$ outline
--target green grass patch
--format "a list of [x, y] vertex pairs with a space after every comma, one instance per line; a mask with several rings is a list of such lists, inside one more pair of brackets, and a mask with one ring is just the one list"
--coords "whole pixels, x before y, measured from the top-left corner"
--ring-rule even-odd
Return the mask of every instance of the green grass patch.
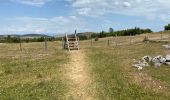
[[67, 81], [66, 77], [64, 77], [65, 72], [64, 65], [66, 63], [69, 61], [68, 54], [60, 48], [59, 49], [59, 44], [55, 42], [50, 42], [49, 44], [48, 51], [44, 51], [43, 46], [43, 44], [37, 43], [35, 43], [23, 44], [23, 51], [19, 51], [18, 44], [3, 44], [4, 48], [0, 49], [0, 81], [0, 99], [3, 100], [41, 100], [39, 99], [47, 100], [51, 100], [62, 99], [67, 97], [65, 94], [68, 92]]
[[[93, 77], [94, 81], [93, 87], [94, 86], [95, 86], [99, 99], [103, 100], [105, 99], [132, 100], [152, 100], [150, 99], [157, 100], [164, 100], [169, 98], [170, 96], [165, 92], [170, 92], [168, 91], [164, 91], [165, 93], [160, 92], [156, 92], [151, 89], [146, 89], [142, 86], [138, 84], [136, 84], [132, 78], [129, 78], [130, 73], [132, 75], [137, 71], [136, 69], [131, 67], [133, 63], [133, 59], [138, 59], [146, 55], [153, 55], [162, 54], [162, 55], [166, 54], [166, 50], [161, 47], [161, 44], [150, 44], [145, 43], [147, 44], [135, 45], [119, 46], [107, 48], [107, 47], [103, 48], [99, 47], [97, 48], [93, 48], [89, 50], [87, 50], [88, 60], [90, 62], [91, 66], [91, 77]], [[161, 70], [152, 68], [149, 68], [149, 69], [151, 76], [161, 80], [161, 81], [166, 80], [168, 84], [168, 82], [170, 82], [169, 78], [165, 78], [169, 73], [170, 69], [166, 68], [161, 68]], [[166, 75], [163, 74], [165, 73], [160, 71], [162, 71], [167, 71]], [[145, 71], [146, 70], [142, 71], [145, 72]]]

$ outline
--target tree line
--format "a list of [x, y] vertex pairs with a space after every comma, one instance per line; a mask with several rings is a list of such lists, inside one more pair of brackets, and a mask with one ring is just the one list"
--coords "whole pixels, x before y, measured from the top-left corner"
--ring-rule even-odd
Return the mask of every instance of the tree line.
[[12, 37], [9, 35], [6, 37], [4, 37], [0, 39], [0, 43], [18, 43], [25, 42], [23, 43], [35, 42], [39, 42], [50, 41], [54, 41], [58, 38], [52, 37], [46, 37], [32, 38], [24, 38], [16, 37]]
[[108, 32], [103, 31], [99, 33], [95, 33], [91, 35], [91, 38], [100, 38], [112, 36], [131, 36], [147, 33], [152, 33], [152, 30], [150, 29], [141, 29], [137, 27], [135, 27], [135, 28], [123, 30], [115, 31], [111, 28], [110, 27]]
[[[85, 40], [93, 38], [101, 38], [113, 36], [131, 36], [143, 34], [148, 33], [152, 33], [152, 30], [148, 28], [147, 29], [143, 29], [136, 27], [135, 28], [122, 30], [114, 31], [114, 29], [113, 28], [109, 28], [109, 31], [108, 32], [102, 31], [98, 33], [95, 33], [91, 34], [90, 38], [85, 35], [80, 35], [79, 38], [81, 40]], [[48, 37], [32, 38], [27, 38], [11, 37], [9, 34], [8, 36], [0, 39], [0, 43], [18, 43], [23, 42], [27, 43], [32, 42], [37, 42], [52, 41], [61, 41], [61, 37]], [[166, 25], [165, 24], [164, 29], [165, 31], [169, 31], [170, 29], [170, 24]]]
[[[148, 33], [152, 33], [153, 31], [151, 29], [147, 28], [148, 29], [143, 29], [136, 27], [135, 28], [122, 30], [114, 31], [113, 28], [109, 28], [109, 31], [108, 32], [102, 31], [98, 33], [95, 33], [91, 35], [91, 38], [100, 38], [112, 36], [131, 36], [143, 34]], [[166, 25], [164, 27], [164, 31], [170, 31], [170, 24]], [[87, 37], [83, 36], [83, 39], [87, 39]]]
[[164, 30], [169, 31], [170, 29], [170, 24], [169, 24], [165, 26], [164, 29]]

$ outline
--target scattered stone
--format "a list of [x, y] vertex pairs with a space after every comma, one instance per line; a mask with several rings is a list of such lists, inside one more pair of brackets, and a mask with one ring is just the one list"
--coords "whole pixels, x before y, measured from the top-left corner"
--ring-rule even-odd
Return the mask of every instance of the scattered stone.
[[164, 58], [160, 55], [155, 57], [152, 59], [153, 64], [154, 62], [155, 67], [159, 67], [163, 64], [165, 63], [166, 59]]
[[166, 55], [166, 59], [165, 63], [168, 65], [170, 65], [170, 55]]
[[149, 62], [147, 63], [151, 62], [152, 58], [153, 57], [147, 56], [145, 56], [141, 59], [145, 62]]
[[167, 49], [170, 49], [170, 44], [168, 45], [161, 45]]
[[134, 60], [136, 63], [137, 64], [133, 64], [133, 68], [134, 67], [138, 68], [138, 70], [142, 70], [144, 66], [145, 67], [148, 67], [150, 65], [146, 62], [145, 58], [144, 61], [142, 58], [142, 61], [137, 62]]
[[151, 66], [149, 65], [152, 61], [152, 64], [153, 62], [155, 67], [159, 67], [163, 64], [169, 65], [170, 67], [170, 55], [166, 55], [165, 59], [162, 55], [159, 55], [157, 56], [153, 58], [149, 56], [147, 56], [141, 57], [143, 58], [139, 61], [138, 62], [134, 59], [133, 59], [135, 64], [134, 64], [131, 66], [138, 68], [136, 69], [141, 70], [145, 67]]
[[138, 70], [142, 70], [144, 68], [142, 67], [138, 67]]

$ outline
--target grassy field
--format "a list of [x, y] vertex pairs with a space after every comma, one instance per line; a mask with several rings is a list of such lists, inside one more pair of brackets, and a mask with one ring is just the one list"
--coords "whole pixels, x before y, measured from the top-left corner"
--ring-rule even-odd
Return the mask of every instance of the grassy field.
[[144, 40], [145, 37], [148, 37], [149, 40], [156, 41], [169, 41], [170, 43], [170, 32], [163, 32], [163, 34], [160, 33], [162, 32], [160, 32], [156, 33], [144, 34], [133, 36], [123, 36], [113, 37], [99, 38], [99, 40], [97, 41], [93, 40], [95, 39], [83, 41], [80, 42], [81, 45], [79, 45], [83, 48], [88, 48], [92, 46], [93, 47], [107, 47], [108, 45], [108, 39], [109, 41], [109, 46], [122, 45], [126, 45], [140, 43]]
[[91, 70], [90, 71], [94, 81], [93, 84], [96, 88], [98, 97], [102, 100], [106, 99], [110, 100], [113, 99], [118, 100], [116, 99], [127, 100], [159, 100], [168, 100], [170, 97], [170, 84], [169, 86], [170, 78], [169, 79], [170, 72], [170, 68], [165, 66], [163, 66], [160, 68], [149, 67], [141, 71], [135, 70], [137, 69], [130, 67], [133, 63], [133, 59], [138, 59], [146, 55], [152, 55], [150, 56], [161, 55], [159, 54], [164, 55], [170, 52], [161, 47], [162, 44], [146, 43], [142, 43], [144, 44], [136, 45], [119, 46], [111, 47], [94, 47], [90, 49], [86, 50], [87, 55], [88, 55], [87, 59], [89, 60]]
[[[135, 37], [117, 37], [116, 41], [113, 37], [101, 39], [97, 42], [93, 41], [93, 45], [91, 47], [91, 41], [80, 41], [81, 51], [75, 51], [70, 53], [61, 49], [61, 42], [49, 42], [47, 52], [44, 48], [44, 43], [26, 43], [22, 44], [22, 52], [19, 48], [19, 44], [0, 44], [0, 99], [5, 100], [31, 100], [37, 100], [41, 99], [50, 100], [65, 100], [69, 99], [71, 100], [76, 97], [77, 94], [81, 96], [78, 92], [82, 92], [89, 97], [85, 98], [94, 98], [92, 100], [132, 100], [168, 100], [170, 97], [170, 67], [166, 66], [162, 66], [159, 68], [149, 67], [144, 69], [140, 71], [132, 67], [133, 59], [139, 59], [144, 56], [147, 55], [153, 56], [170, 54], [170, 51], [160, 46], [166, 43], [148, 43], [141, 42], [142, 41], [145, 36], [139, 36]], [[132, 38], [137, 39], [134, 41], [140, 42], [139, 44], [134, 44], [129, 42]], [[113, 39], [108, 46], [107, 41], [109, 39]], [[115, 41], [122, 44], [123, 45], [115, 45]]]
[[66, 85], [67, 81], [66, 80], [63, 76], [64, 69], [63, 64], [67, 62], [69, 60], [68, 58], [68, 54], [60, 48], [60, 44], [56, 42], [52, 43], [49, 43], [48, 51], [44, 51], [44, 44], [42, 43], [34, 43], [22, 44], [23, 49], [22, 53], [19, 48], [19, 44], [0, 44], [0, 95], [0, 99], [3, 100], [30, 100], [35, 99], [33, 100], [46, 99], [54, 100], [58, 99], [65, 98], [65, 94], [67, 93], [68, 89]]

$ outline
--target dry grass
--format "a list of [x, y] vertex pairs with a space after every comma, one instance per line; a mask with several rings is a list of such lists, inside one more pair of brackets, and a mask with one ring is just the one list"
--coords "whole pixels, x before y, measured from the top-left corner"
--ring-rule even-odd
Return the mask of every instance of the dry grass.
[[93, 77], [94, 81], [95, 82], [92, 82], [97, 84], [95, 90], [96, 88], [98, 96], [101, 100], [106, 99], [119, 99], [123, 100], [126, 99], [131, 100], [135, 99], [142, 100], [154, 99], [159, 100], [165, 100], [169, 98], [170, 98], [170, 85], [168, 84], [170, 81], [168, 77], [170, 74], [170, 69], [164, 66], [160, 68], [149, 67], [141, 71], [139, 71], [131, 66], [133, 63], [133, 59], [139, 59], [144, 56], [147, 55], [155, 56], [156, 55], [165, 55], [170, 53], [169, 51], [163, 48], [161, 43], [143, 43], [139, 45], [128, 45], [109, 47], [94, 47], [90, 49], [87, 49], [87, 53], [89, 61], [90, 64], [91, 62], [91, 77]]
[[30, 43], [26, 44], [25, 42], [22, 46], [24, 50], [20, 51], [19, 46], [19, 44], [0, 44], [0, 81], [0, 99], [6, 100], [7, 99], [18, 100], [25, 99], [23, 100], [29, 99], [27, 100], [34, 99], [53, 99], [66, 98], [65, 94], [67, 93], [68, 89], [66, 85], [67, 81], [63, 76], [64, 76], [64, 69], [63, 65], [69, 60], [68, 55], [65, 51], [61, 50], [60, 43], [56, 42], [52, 42], [48, 43], [48, 51], [44, 51], [44, 44], [42, 43]]
[[88, 48], [92, 46], [92, 47], [107, 47], [108, 45], [108, 39], [109, 41], [109, 46], [114, 47], [112, 46], [119, 45], [126, 45], [140, 43], [144, 40], [145, 37], [148, 37], [149, 40], [156, 41], [165, 41], [170, 42], [169, 39], [170, 41], [170, 32], [163, 32], [162, 37], [160, 32], [156, 33], [144, 34], [133, 36], [123, 36], [113, 37], [99, 38], [99, 40], [98, 41], [94, 41], [94, 38], [92, 41], [92, 45], [91, 44], [91, 40], [84, 41], [80, 41], [81, 47], [82, 48]]
[[[70, 99], [99, 99], [103, 100], [107, 99], [110, 100], [114, 99], [129, 100], [139, 99], [144, 100], [156, 99], [157, 100], [165, 100], [170, 98], [170, 78], [167, 76], [170, 76], [170, 71], [169, 67], [163, 66], [160, 68], [148, 67], [141, 71], [131, 67], [133, 63], [133, 59], [139, 59], [144, 56], [147, 55], [153, 56], [170, 54], [170, 51], [165, 49], [161, 45], [165, 43], [143, 43], [141, 42], [147, 34], [142, 35], [128, 37], [111, 37], [107, 38], [99, 39], [99, 41], [93, 41], [93, 45], [91, 47], [91, 40], [84, 41], [80, 41], [80, 46], [83, 51], [77, 52], [71, 52], [71, 54], [61, 49], [61, 42], [48, 42], [48, 51], [45, 52], [44, 43], [26, 43], [22, 44], [22, 52], [19, 48], [19, 44], [0, 44], [0, 99], [11, 99], [18, 100], [22, 99], [26, 100], [35, 99], [45, 99], [54, 100], [59, 99], [63, 100]], [[160, 34], [150, 34], [151, 39], [156, 40], [160, 38]], [[166, 37], [170, 34], [165, 33], [163, 37]], [[108, 38], [110, 40], [110, 44], [108, 47]], [[139, 42], [139, 44], [135, 44], [133, 43]]]

